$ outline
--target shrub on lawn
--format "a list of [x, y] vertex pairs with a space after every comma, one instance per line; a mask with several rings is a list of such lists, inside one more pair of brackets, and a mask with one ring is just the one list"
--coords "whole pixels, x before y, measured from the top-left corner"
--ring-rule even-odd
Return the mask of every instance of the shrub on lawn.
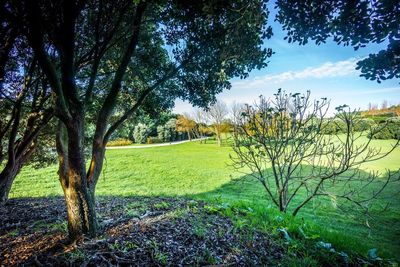
[[376, 126], [376, 124], [374, 120], [370, 118], [364, 118], [355, 123], [354, 128], [354, 130], [359, 132], [366, 131], [370, 130], [372, 127]]
[[344, 122], [342, 120], [338, 119], [334, 118], [336, 119], [329, 119], [325, 120], [322, 124], [321, 131], [323, 134], [335, 134], [344, 133], [346, 130], [346, 126]]
[[108, 147], [115, 146], [122, 146], [131, 145], [132, 143], [132, 141], [128, 139], [115, 139], [117, 140], [109, 141], [107, 144]]
[[400, 118], [398, 117], [394, 117], [387, 119], [385, 123], [381, 123], [381, 124], [375, 127], [375, 130], [379, 130], [378, 132], [372, 135], [371, 132], [368, 136], [369, 138], [376, 139], [380, 139], [384, 140], [391, 139], [400, 139]]
[[162, 143], [163, 143], [163, 140], [158, 138], [159, 137], [148, 137], [147, 140], [147, 144]]

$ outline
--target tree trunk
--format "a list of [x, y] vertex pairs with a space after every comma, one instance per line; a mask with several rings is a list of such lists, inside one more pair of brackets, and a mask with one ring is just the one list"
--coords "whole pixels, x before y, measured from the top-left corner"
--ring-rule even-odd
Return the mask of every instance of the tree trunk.
[[95, 192], [95, 188], [102, 170], [105, 155], [106, 145], [102, 140], [101, 138], [96, 138], [96, 136], [93, 143], [92, 156], [89, 168], [87, 175], [88, 182], [90, 186], [90, 190], [94, 197]]
[[94, 192], [92, 194], [86, 175], [85, 168], [84, 145], [84, 139], [83, 116], [77, 116], [74, 121], [69, 123], [68, 127], [63, 127], [60, 122], [57, 134], [57, 149], [59, 157], [59, 172], [60, 182], [63, 189], [66, 203], [68, 222], [68, 230], [70, 239], [75, 240], [85, 235], [92, 237], [96, 235], [97, 225]]
[[21, 168], [21, 166], [22, 165], [18, 164], [14, 166], [6, 166], [2, 171], [0, 174], [0, 203], [3, 204], [7, 202], [10, 191], [14, 180], [16, 176]]
[[[43, 119], [35, 125], [36, 121], [35, 122], [36, 118], [32, 116], [28, 119], [26, 128], [21, 139], [15, 142], [15, 137], [11, 136], [16, 136], [17, 132], [13, 132], [8, 141], [8, 158], [4, 168], [0, 173], [0, 202], [4, 203], [8, 200], [8, 196], [12, 186], [13, 182], [25, 163], [27, 162], [35, 150], [37, 142], [38, 135], [42, 128], [45, 127], [52, 117], [52, 112], [45, 114]], [[20, 127], [19, 126], [19, 117], [16, 123], [16, 128]]]
[[86, 186], [82, 182], [82, 180], [78, 173], [77, 173], [72, 170], [71, 169], [69, 173], [70, 183], [68, 187], [63, 187], [66, 204], [67, 208], [68, 226], [68, 230], [70, 239], [73, 240], [79, 239], [83, 235], [87, 235], [91, 237], [95, 236], [97, 228], [96, 214], [95, 209], [95, 199], [93, 198], [94, 194], [91, 194]]
[[19, 143], [20, 146], [14, 147], [14, 152], [16, 149], [16, 155], [14, 154], [15, 159], [13, 161], [9, 158], [4, 168], [0, 173], [0, 203], [5, 203], [8, 199], [9, 194], [12, 187], [13, 182], [25, 163], [31, 156], [35, 149], [36, 137], [34, 137], [34, 141], [30, 142], [23, 142]]

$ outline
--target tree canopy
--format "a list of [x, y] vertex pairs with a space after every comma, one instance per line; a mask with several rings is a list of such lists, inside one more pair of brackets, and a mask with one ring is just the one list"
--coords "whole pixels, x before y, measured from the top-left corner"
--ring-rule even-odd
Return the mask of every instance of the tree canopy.
[[[6, 0], [1, 7], [3, 27], [13, 30], [21, 41], [13, 46], [25, 45], [34, 56], [52, 92], [55, 116], [60, 122], [57, 131], [57, 146], [60, 180], [67, 203], [68, 227], [71, 238], [76, 238], [83, 234], [95, 235], [96, 231], [95, 189], [103, 164], [106, 145], [111, 135], [125, 121], [141, 109], [154, 112], [171, 107], [174, 99], [179, 97], [195, 105], [204, 107], [215, 100], [215, 94], [230, 88], [229, 80], [234, 77], [245, 78], [252, 69], [266, 67], [266, 59], [272, 55], [271, 49], [263, 48], [264, 39], [272, 36], [271, 28], [267, 26], [268, 11], [265, 2], [256, 0], [230, 1], [187, 1], [75, 0], [71, 1], [53, 0], [26, 1]], [[85, 142], [92, 143], [90, 165], [86, 170]], [[91, 139], [87, 140], [85, 133], [86, 127], [89, 123], [96, 126]], [[9, 31], [5, 29], [4, 34], [9, 37]]]
[[325, 43], [328, 38], [332, 38], [338, 45], [352, 46], [356, 50], [365, 46], [369, 43], [387, 43], [387, 48], [375, 54], [371, 54], [357, 63], [357, 69], [360, 69], [361, 75], [368, 79], [378, 81], [395, 78], [400, 78], [400, 2], [395, 0], [372, 1], [366, 0], [362, 0], [348, 1], [344, 0], [322, 1], [309, 0], [305, 1], [289, 1], [277, 0], [276, 5], [278, 10], [276, 19], [282, 24], [283, 29], [287, 31], [287, 35], [286, 39], [290, 42], [298, 43], [302, 45], [306, 44], [309, 40], [313, 41], [317, 44]]

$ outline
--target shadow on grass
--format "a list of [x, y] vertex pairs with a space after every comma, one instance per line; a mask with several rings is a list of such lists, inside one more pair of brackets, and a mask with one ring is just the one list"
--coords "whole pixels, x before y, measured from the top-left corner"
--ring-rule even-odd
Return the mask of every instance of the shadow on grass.
[[[306, 197], [306, 191], [300, 191], [295, 198], [291, 208], [286, 215], [279, 212], [267, 195], [266, 191], [262, 188], [261, 183], [251, 176], [243, 176], [211, 191], [189, 196], [198, 199], [202, 199], [213, 203], [241, 207], [249, 207], [253, 210], [248, 219], [249, 223], [254, 227], [268, 231], [273, 231], [281, 227], [287, 228], [295, 235], [302, 237], [306, 236], [332, 243], [337, 248], [343, 250], [351, 250], [366, 255], [369, 249], [378, 248], [379, 254], [385, 257], [400, 259], [398, 252], [400, 248], [400, 200], [397, 195], [400, 185], [398, 181], [385, 188], [384, 193], [373, 204], [369, 206], [370, 210], [367, 215], [361, 210], [357, 210], [355, 204], [331, 197], [321, 197], [317, 198], [304, 207], [294, 219], [290, 214], [292, 210]], [[364, 198], [376, 191], [384, 184], [384, 179], [378, 179], [369, 185], [368, 189], [361, 192], [360, 196]], [[338, 185], [338, 188], [347, 190], [362, 186], [365, 182], [360, 181], [349, 184]], [[368, 172], [361, 171], [361, 177], [367, 177]]]

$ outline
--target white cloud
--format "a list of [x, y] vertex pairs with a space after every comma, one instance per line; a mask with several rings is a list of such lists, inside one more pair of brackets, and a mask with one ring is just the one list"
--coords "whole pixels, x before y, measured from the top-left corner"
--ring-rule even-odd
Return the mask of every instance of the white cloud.
[[357, 74], [358, 72], [355, 68], [356, 64], [359, 59], [352, 58], [344, 61], [333, 62], [327, 62], [317, 67], [309, 67], [299, 71], [289, 71], [277, 74], [267, 75], [261, 77], [257, 77], [251, 80], [239, 81], [235, 82], [232, 84], [234, 88], [251, 88], [255, 87], [264, 86], [267, 84], [277, 84], [282, 82], [295, 80], [298, 79], [317, 78], [317, 79], [343, 76], [347, 76]]

